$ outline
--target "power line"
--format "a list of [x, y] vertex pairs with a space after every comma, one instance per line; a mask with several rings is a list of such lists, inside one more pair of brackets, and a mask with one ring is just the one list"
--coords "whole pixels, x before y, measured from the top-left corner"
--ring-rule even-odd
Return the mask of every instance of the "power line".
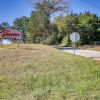
[[95, 4], [92, 2], [86, 0], [82, 0], [82, 2], [84, 2], [97, 8], [100, 9], [100, 6]]

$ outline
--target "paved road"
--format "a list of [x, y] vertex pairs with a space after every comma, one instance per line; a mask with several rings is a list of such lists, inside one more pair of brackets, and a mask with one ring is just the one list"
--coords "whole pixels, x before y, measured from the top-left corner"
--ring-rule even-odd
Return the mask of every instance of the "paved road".
[[[100, 52], [88, 50], [83, 50], [79, 49], [81, 50], [76, 50], [76, 55], [79, 55], [91, 58], [96, 59], [98, 59], [99, 61], [100, 57]], [[62, 51], [74, 54], [73, 50], [72, 49], [70, 50], [62, 50]]]
[[[84, 50], [80, 49], [76, 49], [76, 55], [78, 55], [90, 58], [97, 60], [100, 60], [100, 52], [98, 51]], [[73, 48], [68, 47], [70, 48], [65, 47], [61, 47], [57, 46], [55, 48], [59, 49], [59, 50], [73, 54], [74, 54], [74, 52]]]

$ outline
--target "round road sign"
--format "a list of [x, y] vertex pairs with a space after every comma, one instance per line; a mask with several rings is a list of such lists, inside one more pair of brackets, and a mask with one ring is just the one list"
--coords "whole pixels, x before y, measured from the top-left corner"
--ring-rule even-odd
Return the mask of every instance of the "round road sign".
[[76, 32], [75, 32], [70, 35], [70, 39], [71, 41], [76, 43], [77, 42], [80, 40], [80, 35]]

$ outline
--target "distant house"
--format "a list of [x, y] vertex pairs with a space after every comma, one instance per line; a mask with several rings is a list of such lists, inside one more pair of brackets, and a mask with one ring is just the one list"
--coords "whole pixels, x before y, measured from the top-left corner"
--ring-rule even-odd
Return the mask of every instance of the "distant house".
[[4, 44], [11, 44], [12, 42], [12, 40], [10, 39], [2, 39], [1, 41], [0, 39], [0, 44], [2, 42]]

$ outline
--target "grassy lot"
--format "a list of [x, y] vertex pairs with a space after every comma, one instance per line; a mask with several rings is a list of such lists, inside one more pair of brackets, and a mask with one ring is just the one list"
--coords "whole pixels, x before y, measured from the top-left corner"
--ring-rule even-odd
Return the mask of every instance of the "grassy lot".
[[95, 47], [89, 48], [91, 50], [100, 51], [100, 46], [93, 46]]
[[4, 49], [0, 49], [0, 100], [100, 100], [100, 63], [90, 59], [78, 56], [74, 58], [74, 56], [73, 55], [62, 52], [59, 51], [51, 47], [42, 45], [22, 45], [21, 50], [15, 49], [16, 45], [11, 46], [10, 45], [9, 48], [5, 46]]
[[100, 46], [94, 46], [84, 45], [86, 46], [81, 46], [80, 48], [89, 50], [100, 51]]

